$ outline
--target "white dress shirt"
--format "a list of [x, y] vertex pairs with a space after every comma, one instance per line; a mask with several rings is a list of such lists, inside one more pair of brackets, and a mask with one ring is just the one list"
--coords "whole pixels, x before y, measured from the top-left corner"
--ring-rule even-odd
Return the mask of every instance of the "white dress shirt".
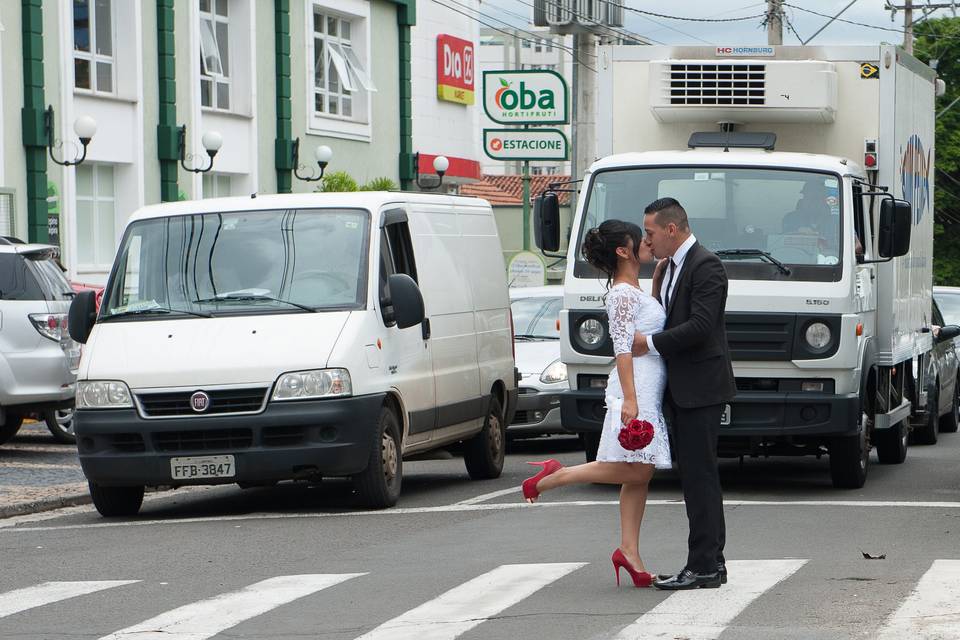
[[[690, 249], [697, 240], [692, 233], [676, 250], [671, 258], [672, 262], [668, 264], [664, 276], [664, 282], [669, 282], [670, 286], [666, 296], [661, 291], [661, 300], [672, 300], [685, 260], [685, 258]], [[658, 354], [653, 342], [652, 335], [648, 335], [646, 338], [649, 351], [654, 354]], [[671, 278], [671, 271], [675, 271]]]

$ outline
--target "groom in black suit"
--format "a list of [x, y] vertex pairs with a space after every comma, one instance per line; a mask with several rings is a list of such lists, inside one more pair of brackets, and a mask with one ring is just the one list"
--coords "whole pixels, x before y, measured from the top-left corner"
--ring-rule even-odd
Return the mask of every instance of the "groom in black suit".
[[666, 361], [667, 381], [665, 404], [672, 417], [675, 455], [679, 465], [689, 526], [687, 562], [683, 570], [674, 576], [662, 576], [654, 583], [659, 589], [672, 590], [718, 587], [727, 580], [724, 556], [725, 530], [722, 497], [717, 465], [717, 445], [723, 404], [732, 400], [736, 391], [725, 329], [724, 316], [728, 285], [725, 269], [717, 256], [701, 246], [691, 232], [686, 212], [674, 198], [661, 198], [646, 207], [644, 221], [645, 239], [656, 257], [668, 260], [662, 272], [660, 298], [667, 315], [664, 331], [648, 336], [637, 334], [633, 354], [659, 353]]

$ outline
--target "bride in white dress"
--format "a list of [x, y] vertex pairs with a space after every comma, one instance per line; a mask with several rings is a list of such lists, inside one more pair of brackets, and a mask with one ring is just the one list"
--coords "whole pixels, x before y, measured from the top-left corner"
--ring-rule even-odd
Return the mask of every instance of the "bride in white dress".
[[[581, 250], [586, 260], [608, 276], [606, 306], [610, 336], [613, 343], [616, 365], [609, 376], [606, 392], [606, 412], [596, 461], [566, 468], [555, 459], [533, 464], [543, 467], [541, 472], [523, 483], [523, 496], [531, 503], [543, 492], [566, 485], [582, 483], [622, 484], [620, 497], [621, 542], [612, 557], [619, 585], [619, 568], [627, 569], [636, 587], [651, 586], [654, 576], [646, 570], [639, 553], [639, 533], [646, 502], [649, 482], [655, 468], [671, 468], [671, 460], [668, 437], [662, 411], [662, 403], [666, 377], [665, 365], [658, 355], [649, 353], [641, 357], [631, 356], [635, 332], [649, 335], [662, 331], [665, 320], [665, 312], [656, 297], [645, 292], [639, 286], [640, 264], [653, 261], [653, 255], [642, 239], [642, 229], [634, 224], [618, 220], [608, 220], [587, 233]], [[632, 451], [621, 447], [618, 437], [621, 428], [637, 418], [650, 422], [654, 429], [653, 440], [643, 449]], [[654, 274], [654, 294], [659, 287], [662, 270], [659, 265]]]

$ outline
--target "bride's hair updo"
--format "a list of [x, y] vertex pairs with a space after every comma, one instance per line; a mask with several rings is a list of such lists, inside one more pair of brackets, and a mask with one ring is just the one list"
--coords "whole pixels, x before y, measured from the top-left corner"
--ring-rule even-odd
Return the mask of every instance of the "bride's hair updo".
[[607, 285], [608, 289], [616, 274], [618, 261], [616, 250], [621, 247], [627, 247], [631, 240], [634, 254], [639, 260], [639, 249], [643, 234], [642, 229], [634, 223], [615, 219], [605, 221], [598, 226], [587, 231], [581, 249], [581, 254], [587, 262], [607, 275]]

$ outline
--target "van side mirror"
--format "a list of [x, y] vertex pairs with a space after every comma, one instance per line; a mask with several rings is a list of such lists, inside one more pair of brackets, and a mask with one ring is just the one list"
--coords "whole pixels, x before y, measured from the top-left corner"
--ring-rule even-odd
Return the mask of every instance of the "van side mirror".
[[540, 249], [546, 252], [557, 252], [560, 247], [560, 215], [558, 194], [548, 191], [536, 197], [534, 203], [534, 226], [535, 242]]
[[70, 306], [68, 316], [68, 331], [72, 339], [80, 343], [86, 343], [95, 323], [96, 315], [96, 292], [91, 290], [84, 290], [76, 294]]
[[943, 325], [940, 329], [936, 338], [937, 343], [953, 339], [960, 335], [960, 326], [956, 325]]
[[405, 274], [395, 274], [388, 277], [388, 284], [391, 298], [390, 303], [393, 308], [393, 318], [399, 328], [404, 329], [421, 324], [425, 318], [425, 310], [423, 296], [416, 282], [409, 276]]
[[878, 253], [881, 258], [892, 258], [902, 256], [909, 252], [912, 227], [912, 214], [911, 205], [906, 201], [887, 198], [881, 201], [879, 219], [878, 242]]

